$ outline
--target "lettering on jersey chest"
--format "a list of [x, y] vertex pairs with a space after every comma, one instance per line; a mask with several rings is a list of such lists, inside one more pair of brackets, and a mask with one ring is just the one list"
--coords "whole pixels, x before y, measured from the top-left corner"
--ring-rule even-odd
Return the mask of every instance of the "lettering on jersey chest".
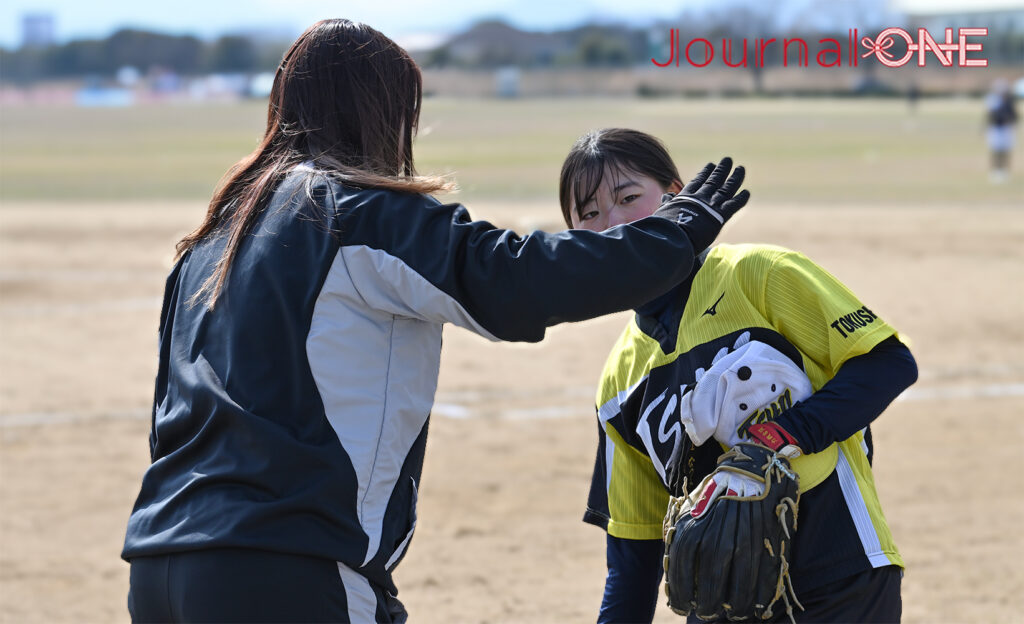
[[760, 409], [755, 410], [737, 427], [737, 432], [746, 430], [750, 425], [768, 422], [774, 420], [784, 411], [792, 407], [794, 403], [791, 390], [787, 388], [778, 396], [777, 400]]
[[[651, 369], [645, 381], [638, 386], [620, 406], [625, 431], [635, 432], [636, 438], [629, 440], [630, 444], [649, 456], [655, 468], [663, 480], [670, 460], [686, 435], [680, 416], [680, 404], [682, 397], [695, 384], [697, 371], [710, 368], [715, 357], [722, 350], [732, 350], [752, 339], [769, 344], [802, 367], [802, 358], [798, 351], [783, 337], [775, 331], [764, 328], [750, 328], [731, 333], [698, 346], [677, 356], [672, 362]], [[780, 411], [788, 407], [785, 397], [781, 397], [777, 404], [750, 415], [750, 423], [772, 418], [775, 409]], [[718, 445], [713, 439], [706, 444]]]

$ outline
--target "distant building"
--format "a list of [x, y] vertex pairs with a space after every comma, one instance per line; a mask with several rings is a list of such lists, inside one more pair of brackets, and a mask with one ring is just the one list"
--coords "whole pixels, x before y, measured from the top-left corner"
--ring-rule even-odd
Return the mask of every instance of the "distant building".
[[990, 31], [990, 35], [1014, 33], [1024, 33], [1024, 7], [1019, 8], [993, 9], [976, 10], [964, 9], [958, 11], [926, 12], [909, 13], [907, 17], [910, 24], [915, 27], [923, 27], [934, 33], [942, 33], [945, 28], [950, 27], [955, 29], [963, 27], [987, 27]]
[[496, 96], [504, 98], [515, 98], [519, 96], [520, 92], [521, 72], [520, 68], [513, 66], [508, 66], [498, 69], [495, 73], [495, 84]]
[[554, 34], [524, 31], [499, 21], [492, 20], [478, 23], [468, 30], [453, 37], [446, 43], [447, 53], [451, 60], [461, 65], [482, 67], [523, 66], [543, 66], [550, 65], [558, 54], [569, 48], [567, 42]]
[[23, 47], [34, 47], [38, 48], [50, 46], [56, 44], [55, 23], [55, 16], [51, 13], [30, 13], [22, 15], [22, 40], [21, 42]]
[[984, 40], [973, 39], [984, 45], [983, 52], [980, 56], [989, 60], [990, 64], [1019, 67], [1024, 57], [1024, 7], [1015, 8], [975, 10], [963, 9], [957, 11], [908, 13], [908, 22], [911, 27], [924, 27], [938, 40], [943, 36], [945, 28], [952, 28], [956, 37], [959, 28], [988, 28], [988, 37]]

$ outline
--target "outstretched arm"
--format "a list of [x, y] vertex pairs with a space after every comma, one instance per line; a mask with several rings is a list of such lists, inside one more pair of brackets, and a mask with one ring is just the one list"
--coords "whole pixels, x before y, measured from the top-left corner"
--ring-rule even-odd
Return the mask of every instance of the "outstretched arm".
[[743, 178], [742, 168], [728, 178], [733, 162], [726, 157], [718, 166], [709, 164], [695, 182], [663, 204], [654, 215], [598, 233], [578, 230], [550, 234], [540, 231], [521, 236], [483, 221], [473, 221], [464, 207], [455, 204], [443, 205], [421, 196], [384, 191], [354, 192], [337, 184], [334, 188], [335, 229], [341, 239], [340, 255], [358, 293], [370, 307], [403, 316], [460, 325], [495, 340], [541, 341], [547, 327], [563, 322], [577, 321], [637, 307], [671, 289], [690, 274], [697, 254], [713, 242], [727, 220], [745, 205], [750, 193], [738, 190]]

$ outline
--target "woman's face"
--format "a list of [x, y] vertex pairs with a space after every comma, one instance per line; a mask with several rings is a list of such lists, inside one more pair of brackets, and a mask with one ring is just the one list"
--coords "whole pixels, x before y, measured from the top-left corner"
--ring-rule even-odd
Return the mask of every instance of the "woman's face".
[[660, 207], [663, 194], [667, 192], [676, 193], [682, 188], [678, 182], [673, 182], [668, 189], [662, 187], [654, 178], [627, 170], [614, 170], [607, 167], [600, 185], [591, 201], [580, 209], [573, 205], [569, 211], [573, 228], [599, 232], [614, 226], [631, 222], [651, 215]]

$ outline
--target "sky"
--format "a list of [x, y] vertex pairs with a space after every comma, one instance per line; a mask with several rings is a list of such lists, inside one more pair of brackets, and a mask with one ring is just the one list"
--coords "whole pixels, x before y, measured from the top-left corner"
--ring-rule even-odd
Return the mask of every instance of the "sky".
[[[11, 48], [21, 45], [21, 17], [27, 13], [49, 13], [55, 16], [57, 42], [86, 38], [103, 38], [122, 27], [133, 27], [176, 34], [191, 34], [211, 39], [223, 33], [260, 32], [291, 40], [310, 24], [322, 18], [343, 17], [365, 22], [411, 48], [416, 40], [429, 40], [429, 36], [453, 33], [481, 19], [499, 17], [521, 27], [536, 30], [553, 30], [595, 20], [639, 25], [659, 19], [671, 19], [679, 16], [685, 8], [711, 5], [713, 0], [586, 0], [574, 2], [551, 0], [356, 0], [166, 0], [159, 2], [140, 0], [5, 0], [0, 3], [0, 46]], [[935, 11], [975, 8], [1024, 8], [1024, 0], [894, 0], [902, 10]]]

